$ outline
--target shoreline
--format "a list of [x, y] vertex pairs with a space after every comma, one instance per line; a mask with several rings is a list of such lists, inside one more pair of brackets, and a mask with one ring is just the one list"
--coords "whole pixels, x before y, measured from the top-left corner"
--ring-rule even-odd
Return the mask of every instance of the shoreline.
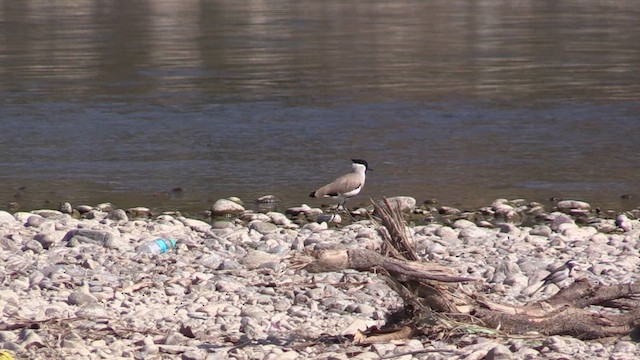
[[[374, 225], [362, 213], [355, 223], [336, 224], [312, 221], [319, 217], [330, 222], [337, 218], [326, 209], [301, 205], [279, 212], [242, 210], [238, 203], [223, 198], [213, 204], [211, 212], [221, 216], [212, 222], [175, 213], [152, 214], [148, 208], [119, 209], [109, 204], [71, 208], [9, 213], [0, 210], [0, 259], [3, 289], [0, 293], [0, 309], [6, 318], [0, 333], [0, 346], [17, 358], [44, 359], [120, 358], [133, 359], [162, 358], [201, 359], [228, 357], [282, 359], [327, 358], [348, 359], [347, 354], [359, 354], [362, 358], [394, 356], [415, 352], [418, 359], [462, 359], [482, 351], [486, 357], [500, 352], [514, 358], [639, 358], [640, 350], [627, 336], [607, 341], [584, 342], [571, 337], [559, 336], [529, 340], [469, 334], [448, 342], [414, 338], [403, 342], [358, 346], [347, 341], [356, 330], [384, 324], [387, 314], [402, 307], [402, 300], [373, 273], [350, 271], [312, 274], [288, 268], [285, 259], [288, 254], [321, 249], [380, 248], [381, 239]], [[581, 264], [580, 276], [610, 283], [639, 281], [640, 210], [621, 213], [596, 211], [589, 203], [572, 200], [558, 201], [553, 209], [523, 200], [496, 200], [492, 204], [469, 212], [434, 204], [415, 210], [415, 199], [408, 197], [394, 198], [405, 210], [419, 258], [451, 267], [460, 274], [483, 278], [483, 291], [495, 300], [521, 304], [558, 292], [554, 284], [535, 294], [528, 294], [552, 268], [572, 258]], [[135, 248], [162, 235], [177, 238], [177, 247], [155, 257], [137, 253]], [[346, 341], [337, 344], [313, 342], [324, 335], [345, 336]]]

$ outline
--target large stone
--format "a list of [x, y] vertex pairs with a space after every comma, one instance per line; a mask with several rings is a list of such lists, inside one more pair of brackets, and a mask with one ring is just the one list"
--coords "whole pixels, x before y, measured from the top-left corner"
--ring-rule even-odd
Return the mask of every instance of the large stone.
[[0, 211], [0, 224], [5, 223], [13, 222], [16, 221], [16, 220], [13, 215], [5, 211]]
[[404, 212], [413, 211], [411, 210], [415, 209], [416, 203], [416, 199], [412, 197], [406, 196], [397, 196], [388, 198], [387, 199], [390, 205], [395, 207], [398, 206], [401, 211]]
[[[395, 197], [386, 198], [389, 205], [393, 208], [398, 208], [402, 212], [407, 212], [415, 210], [416, 202], [415, 198], [407, 196], [397, 196]], [[384, 200], [378, 201], [378, 205], [384, 205]], [[373, 215], [381, 216], [375, 210]]]
[[237, 203], [230, 200], [224, 199], [218, 199], [213, 205], [211, 211], [212, 211], [212, 215], [216, 216], [231, 215], [235, 215], [245, 211], [245, 208], [241, 205]]

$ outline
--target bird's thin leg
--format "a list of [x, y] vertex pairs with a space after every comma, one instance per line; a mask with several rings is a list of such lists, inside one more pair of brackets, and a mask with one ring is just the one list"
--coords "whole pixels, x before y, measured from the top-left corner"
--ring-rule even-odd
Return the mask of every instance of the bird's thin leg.
[[353, 222], [355, 222], [355, 218], [352, 216], [351, 212], [347, 209], [345, 205], [347, 200], [345, 197], [341, 205], [343, 209], [350, 217]]

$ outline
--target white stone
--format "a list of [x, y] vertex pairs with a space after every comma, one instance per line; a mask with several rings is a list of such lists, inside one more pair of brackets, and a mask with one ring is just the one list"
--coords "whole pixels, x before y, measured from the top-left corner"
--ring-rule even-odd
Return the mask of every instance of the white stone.
[[201, 232], [205, 232], [211, 229], [212, 227], [211, 225], [203, 221], [195, 219], [185, 218], [180, 218], [181, 222], [186, 226], [196, 231]]
[[591, 208], [590, 204], [587, 203], [582, 201], [574, 200], [562, 200], [557, 203], [557, 208], [562, 211], [566, 211], [575, 209], [580, 210], [590, 210]]
[[276, 212], [267, 212], [266, 214], [274, 224], [279, 225], [289, 225], [291, 222], [291, 220], [287, 218], [284, 214]]
[[12, 215], [9, 213], [5, 211], [0, 211], [0, 224], [5, 223], [15, 222], [16, 220], [16, 218]]
[[452, 225], [453, 228], [460, 229], [474, 227], [476, 227], [476, 224], [468, 220], [464, 219], [458, 219], [460, 220], [456, 220]]
[[211, 210], [214, 216], [225, 215], [233, 215], [238, 214], [246, 210], [242, 205], [227, 199], [218, 199], [213, 205]]
[[417, 202], [415, 198], [407, 196], [397, 196], [393, 197], [387, 198], [388, 203], [393, 207], [398, 206], [402, 212], [412, 211], [415, 207]]

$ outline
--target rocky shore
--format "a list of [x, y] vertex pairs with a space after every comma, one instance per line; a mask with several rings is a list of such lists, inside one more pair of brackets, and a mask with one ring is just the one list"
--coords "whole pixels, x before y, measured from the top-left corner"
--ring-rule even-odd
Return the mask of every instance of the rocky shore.
[[[387, 314], [402, 307], [402, 300], [375, 274], [351, 271], [312, 274], [287, 267], [286, 256], [307, 250], [360, 248], [379, 249], [382, 241], [375, 225], [364, 215], [372, 209], [355, 210], [356, 222], [327, 210], [304, 205], [281, 212], [246, 210], [237, 198], [218, 200], [208, 214], [214, 218], [188, 218], [176, 213], [152, 214], [145, 208], [119, 209], [110, 204], [74, 207], [64, 203], [59, 209], [9, 213], [0, 210], [0, 348], [15, 359], [468, 359], [640, 359], [640, 346], [628, 336], [588, 342], [565, 336], [515, 338], [478, 333], [451, 339], [433, 340], [420, 338], [369, 345], [354, 345], [349, 338], [358, 330], [384, 324]], [[595, 210], [587, 203], [571, 200], [559, 201], [551, 208], [521, 200], [497, 200], [487, 207], [468, 212], [446, 206], [418, 205], [412, 197], [399, 197], [420, 257], [456, 269], [459, 274], [484, 279], [477, 289], [498, 301], [521, 305], [559, 291], [555, 284], [534, 293], [549, 272], [572, 258], [580, 265], [575, 275], [608, 284], [636, 282], [640, 279], [640, 209], [619, 214]], [[159, 237], [177, 239], [177, 246], [160, 255], [140, 254], [136, 248]], [[265, 196], [259, 203], [266, 204], [276, 200]], [[559, 286], [573, 282], [571, 276]]]

